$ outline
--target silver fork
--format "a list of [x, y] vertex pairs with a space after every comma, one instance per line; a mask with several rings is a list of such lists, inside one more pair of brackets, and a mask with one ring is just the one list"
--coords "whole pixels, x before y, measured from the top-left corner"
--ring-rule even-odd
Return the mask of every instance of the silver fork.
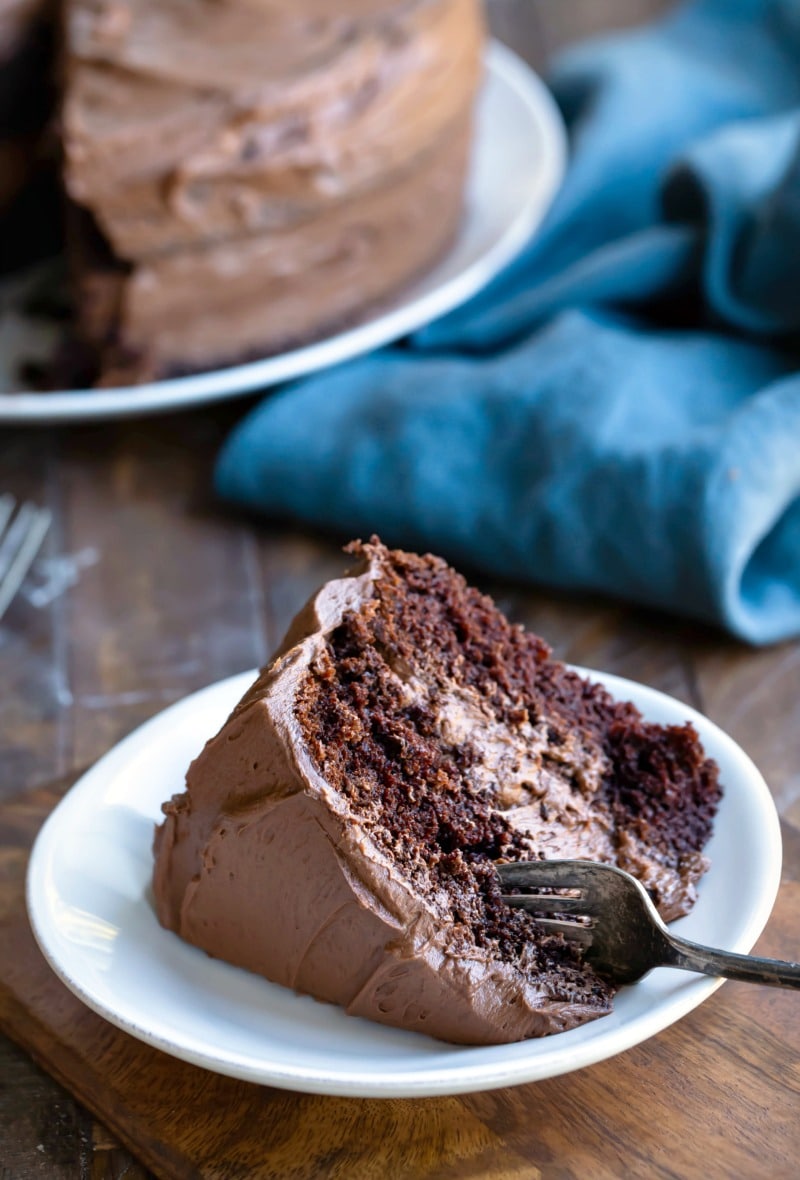
[[38, 507], [30, 503], [22, 503], [15, 515], [16, 501], [12, 495], [6, 494], [0, 496], [0, 619], [19, 589], [39, 550], [51, 523], [52, 515], [49, 509]]
[[[621, 869], [600, 863], [566, 860], [511, 863], [497, 866], [505, 903], [529, 911], [545, 929], [579, 942], [584, 948], [584, 957], [603, 975], [619, 983], [632, 983], [659, 965], [749, 982], [800, 989], [800, 964], [716, 950], [676, 936], [665, 925], [641, 883]], [[570, 893], [518, 893], [514, 890], [566, 890]]]

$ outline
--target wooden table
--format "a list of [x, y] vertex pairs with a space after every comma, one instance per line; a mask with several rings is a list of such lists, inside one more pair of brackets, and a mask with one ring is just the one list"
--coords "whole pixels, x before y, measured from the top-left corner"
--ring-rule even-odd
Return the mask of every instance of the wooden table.
[[[29, 1005], [54, 1004], [69, 1032], [56, 1052], [43, 1029], [1, 1000], [0, 1011], [16, 1037], [85, 1100], [80, 1104], [9, 1039], [0, 1038], [0, 1178], [138, 1178], [149, 1174], [89, 1110], [102, 1113], [160, 1176], [268, 1177], [566, 1177], [795, 1176], [799, 1158], [800, 1008], [796, 995], [729, 984], [680, 1024], [610, 1062], [546, 1083], [460, 1098], [374, 1102], [298, 1096], [228, 1081], [173, 1062], [110, 1029], [50, 981]], [[226, 513], [210, 494], [210, 471], [219, 442], [250, 404], [246, 402], [163, 418], [56, 429], [4, 429], [0, 435], [0, 489], [52, 506], [55, 521], [35, 575], [0, 627], [0, 920], [21, 925], [20, 883], [27, 840], [59, 791], [135, 726], [190, 691], [265, 660], [297, 606], [322, 580], [344, 568], [336, 540], [273, 528]], [[761, 950], [790, 958], [800, 946], [800, 642], [755, 652], [715, 632], [621, 605], [484, 584], [512, 616], [549, 638], [559, 656], [650, 683], [698, 707], [731, 733], [755, 759], [773, 790], [785, 829], [785, 880]], [[548, 0], [524, 8], [495, 0], [496, 26], [536, 55], [583, 30], [636, 18], [661, 5], [635, 0], [565, 5]], [[101, 1086], [93, 1063], [77, 1065], [69, 1039], [91, 1038], [109, 1081]], [[116, 1093], [126, 1093], [134, 1113], [123, 1123], [113, 1113]], [[166, 1148], [158, 1136], [168, 1127], [173, 1140]]]

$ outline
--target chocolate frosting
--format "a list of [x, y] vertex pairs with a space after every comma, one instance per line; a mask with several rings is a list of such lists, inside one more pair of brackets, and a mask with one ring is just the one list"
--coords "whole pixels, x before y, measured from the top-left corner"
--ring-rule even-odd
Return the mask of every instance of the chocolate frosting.
[[[276, 982], [345, 1007], [352, 1014], [462, 1043], [498, 1043], [561, 1031], [603, 1014], [609, 1008], [564, 1000], [540, 974], [525, 972], [525, 961], [506, 963], [486, 949], [456, 941], [448, 897], [415, 889], [401, 867], [377, 846], [345, 797], [324, 780], [313, 761], [297, 719], [296, 700], [304, 678], [324, 657], [326, 638], [348, 611], [358, 611], [371, 599], [385, 551], [369, 548], [367, 568], [326, 585], [295, 619], [280, 651], [189, 769], [186, 791], [164, 806], [166, 820], [156, 831], [154, 889], [160, 922], [216, 957], [253, 970]], [[531, 855], [578, 856], [614, 861], [610, 817], [596, 801], [605, 760], [595, 743], [577, 732], [555, 750], [548, 745], [547, 722], [510, 731], [496, 722], [484, 701], [469, 686], [454, 684], [436, 699], [442, 739], [456, 743], [465, 733], [481, 757], [469, 773], [504, 786], [497, 803], [509, 821], [530, 839]], [[661, 876], [668, 911], [688, 907], [697, 862], [681, 876], [630, 837], [629, 868], [636, 859], [642, 874]], [[426, 701], [428, 689], [406, 668], [395, 671], [406, 699]]]
[[[92, 210], [119, 257], [133, 260], [189, 244], [298, 223], [405, 168], [443, 136], [469, 109], [477, 82], [481, 30], [471, 0], [371, 5], [359, 19], [329, 18], [315, 22], [324, 31], [308, 42], [302, 33], [314, 19], [241, 2], [209, 5], [192, 0], [191, 4], [113, 5], [128, 17], [117, 39], [99, 37], [110, 7], [77, 3], [73, 8], [71, 78], [64, 116], [70, 194]], [[291, 5], [303, 13], [308, 4]]]
[[[116, 276], [117, 296], [111, 303], [112, 315], [120, 316], [125, 342], [134, 355], [137, 376], [155, 376], [172, 368], [200, 368], [229, 360], [278, 351], [328, 331], [348, 326], [366, 304], [379, 304], [389, 293], [421, 272], [450, 245], [457, 223], [470, 140], [469, 122], [454, 129], [449, 142], [385, 190], [370, 190], [332, 208], [326, 217], [270, 233], [215, 242], [204, 248], [178, 251], [145, 259], [126, 276]], [[445, 215], [430, 217], [431, 207]]]

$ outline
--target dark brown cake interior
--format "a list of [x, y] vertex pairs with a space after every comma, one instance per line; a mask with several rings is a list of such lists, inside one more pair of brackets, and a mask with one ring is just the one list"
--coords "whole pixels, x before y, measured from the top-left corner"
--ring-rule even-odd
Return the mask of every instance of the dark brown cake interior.
[[[577, 728], [602, 751], [607, 766], [597, 804], [610, 817], [620, 838], [626, 831], [657, 847], [665, 862], [678, 865], [683, 854], [698, 852], [708, 836], [719, 793], [714, 764], [706, 760], [692, 726], [667, 728], [646, 724], [633, 704], [615, 702], [601, 686], [589, 683], [553, 659], [543, 640], [509, 623], [489, 599], [470, 587], [440, 559], [393, 551], [366, 607], [346, 615], [306, 680], [299, 704], [299, 718], [322, 775], [346, 797], [371, 836], [426, 894], [444, 896], [465, 944], [490, 947], [506, 961], [524, 961], [524, 970], [552, 980], [555, 992], [606, 1005], [609, 993], [562, 939], [545, 935], [528, 914], [502, 905], [491, 862], [500, 858], [515, 860], [539, 856], [534, 842], [511, 825], [502, 810], [501, 785], [470, 774], [480, 755], [468, 738], [453, 744], [444, 739], [436, 701], [456, 684], [474, 690], [509, 731], [547, 719], [548, 756], [558, 761], [559, 749]], [[409, 698], [403, 686], [413, 680], [427, 684], [427, 696]], [[351, 550], [362, 555], [370, 546], [354, 545]]]

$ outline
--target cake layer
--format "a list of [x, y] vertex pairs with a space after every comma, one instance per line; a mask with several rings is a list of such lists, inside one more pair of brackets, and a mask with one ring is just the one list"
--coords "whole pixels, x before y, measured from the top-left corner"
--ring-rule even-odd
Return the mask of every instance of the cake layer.
[[223, 4], [114, 4], [114, 35], [100, 33], [110, 22], [108, 5], [73, 3], [69, 84], [63, 115], [69, 192], [75, 201], [90, 209], [118, 256], [132, 261], [182, 246], [291, 225], [310, 218], [407, 168], [435, 144], [470, 106], [478, 81], [482, 29], [475, 0], [443, 0], [346, 6], [348, 17], [321, 17], [312, 4], [289, 6], [242, 2]]
[[462, 119], [448, 134], [442, 147], [418, 162], [417, 167], [330, 209], [328, 216], [288, 229], [228, 241], [156, 257], [126, 270], [79, 264], [78, 307], [80, 336], [101, 354], [101, 368], [118, 384], [278, 351], [349, 324], [365, 306], [377, 303], [425, 269], [449, 244], [459, 219], [470, 141], [470, 122]]
[[165, 805], [165, 822], [156, 832], [154, 886], [159, 921], [209, 953], [373, 1020], [463, 1043], [504, 1042], [561, 1031], [609, 1012], [613, 993], [563, 940], [546, 933], [528, 914], [502, 905], [493, 861], [576, 856], [619, 863], [642, 878], [665, 917], [687, 911], [706, 863], [701, 855], [720, 793], [714, 764], [706, 759], [691, 726], [665, 728], [645, 723], [636, 709], [553, 661], [544, 642], [509, 624], [494, 606], [439, 560], [390, 551], [375, 542], [356, 548], [365, 561], [352, 575], [329, 583], [295, 620], [280, 651], [188, 771], [186, 791]]

